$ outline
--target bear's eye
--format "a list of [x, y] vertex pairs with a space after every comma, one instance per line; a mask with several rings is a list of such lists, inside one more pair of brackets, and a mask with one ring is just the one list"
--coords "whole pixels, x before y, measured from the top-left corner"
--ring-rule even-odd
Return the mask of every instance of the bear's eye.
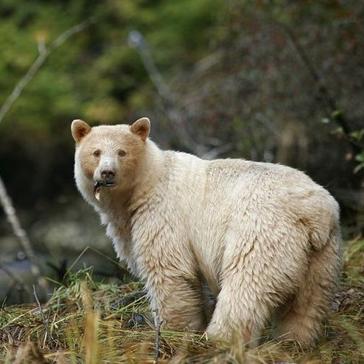
[[93, 152], [93, 156], [98, 157], [101, 155], [101, 151], [100, 150], [96, 150]]
[[120, 157], [124, 157], [126, 155], [126, 151], [120, 149], [119, 151], [118, 149], [118, 156]]

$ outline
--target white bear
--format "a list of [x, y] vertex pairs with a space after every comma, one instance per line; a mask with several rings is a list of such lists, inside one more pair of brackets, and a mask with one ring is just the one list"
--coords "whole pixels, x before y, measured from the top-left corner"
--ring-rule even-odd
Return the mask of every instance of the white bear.
[[[298, 341], [302, 345], [312, 344], [328, 311], [338, 276], [341, 254], [341, 239], [338, 204], [331, 195], [302, 172], [285, 166], [237, 159], [203, 160], [191, 154], [162, 150], [149, 138], [150, 122], [148, 118], [142, 118], [129, 125], [100, 126], [92, 127], [82, 120], [73, 121], [71, 129], [76, 144], [75, 161], [75, 177], [77, 186], [83, 196], [100, 214], [102, 223], [107, 226], [107, 235], [112, 239], [118, 257], [126, 262], [130, 270], [144, 281], [150, 299], [152, 310], [156, 311], [167, 328], [206, 331], [208, 335], [227, 340], [237, 331], [246, 343], [252, 342], [271, 319], [276, 318], [276, 334]], [[204, 293], [206, 285], [217, 300], [213, 310], [212, 317], [208, 316]]]

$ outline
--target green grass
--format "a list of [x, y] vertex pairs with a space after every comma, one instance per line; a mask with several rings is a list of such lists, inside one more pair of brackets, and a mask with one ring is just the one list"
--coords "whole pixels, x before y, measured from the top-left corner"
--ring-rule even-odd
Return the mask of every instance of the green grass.
[[[0, 362], [9, 363], [85, 363], [89, 364], [108, 363], [153, 363], [156, 359], [156, 331], [153, 325], [146, 298], [141, 284], [137, 282], [120, 285], [98, 283], [92, 280], [91, 270], [86, 269], [71, 276], [67, 285], [56, 289], [49, 301], [40, 309], [37, 305], [23, 305], [4, 307], [0, 312]], [[364, 363], [364, 240], [356, 240], [347, 243], [345, 251], [342, 283], [333, 303], [333, 311], [324, 327], [324, 331], [316, 347], [308, 351], [304, 351], [292, 343], [269, 341], [253, 349], [245, 349], [240, 339], [236, 338], [230, 344], [208, 340], [204, 335], [192, 333], [161, 330], [159, 363], [327, 363]]]

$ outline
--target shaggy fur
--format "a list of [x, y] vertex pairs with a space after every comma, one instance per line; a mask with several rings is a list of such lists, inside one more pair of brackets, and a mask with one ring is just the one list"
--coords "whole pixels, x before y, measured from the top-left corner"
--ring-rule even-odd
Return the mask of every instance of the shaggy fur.
[[[166, 326], [174, 329], [207, 330], [208, 335], [229, 339], [233, 332], [239, 332], [247, 343], [259, 336], [267, 321], [275, 317], [277, 335], [296, 340], [303, 345], [310, 345], [319, 333], [320, 325], [328, 310], [331, 297], [335, 287], [340, 263], [340, 249], [339, 206], [332, 196], [303, 173], [285, 166], [234, 159], [206, 161], [189, 154], [171, 151], [162, 151], [148, 138], [150, 126], [148, 118], [142, 118], [130, 126], [124, 125], [91, 127], [80, 119], [72, 122], [72, 133], [76, 142], [75, 165], [75, 177], [78, 188], [83, 196], [99, 213], [120, 259], [126, 261], [130, 270], [145, 281], [152, 307]], [[115, 187], [101, 189], [99, 201], [95, 198], [93, 185], [105, 168], [115, 171]], [[216, 304], [211, 317], [206, 317], [207, 310], [204, 295], [206, 285], [216, 298]]]

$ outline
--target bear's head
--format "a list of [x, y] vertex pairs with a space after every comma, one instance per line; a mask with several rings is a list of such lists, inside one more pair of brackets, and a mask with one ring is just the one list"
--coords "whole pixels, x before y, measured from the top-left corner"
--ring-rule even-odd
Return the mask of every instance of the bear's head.
[[72, 135], [76, 143], [75, 164], [75, 177], [77, 186], [86, 200], [93, 204], [98, 204], [100, 200], [110, 198], [113, 193], [126, 191], [132, 189], [134, 183], [135, 183], [137, 171], [145, 151], [145, 146], [150, 130], [150, 123], [149, 119], [144, 117], [136, 121], [130, 125], [125, 124], [108, 126], [104, 125], [92, 127], [82, 120], [73, 120], [71, 127]]

